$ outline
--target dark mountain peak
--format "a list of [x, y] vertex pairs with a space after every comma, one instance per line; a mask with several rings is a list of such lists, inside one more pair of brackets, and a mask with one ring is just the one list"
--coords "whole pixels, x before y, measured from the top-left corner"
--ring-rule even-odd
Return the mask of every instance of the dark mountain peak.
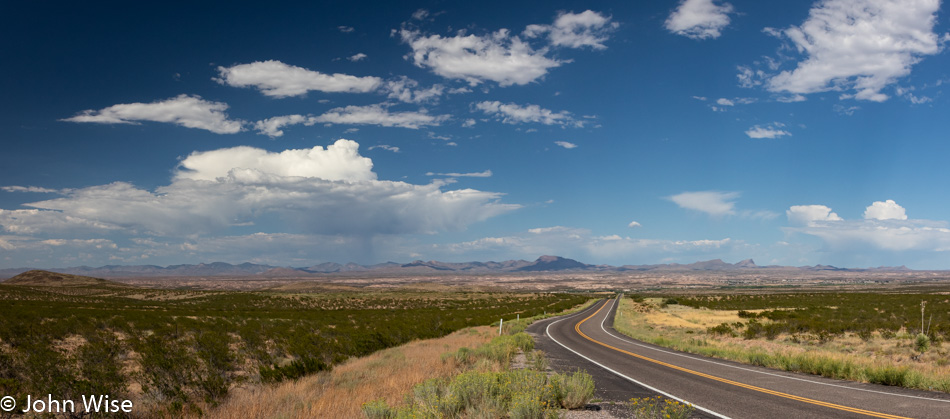
[[829, 265], [818, 264], [811, 268], [813, 270], [826, 271], [833, 271], [848, 270], [846, 269], [840, 268], [830, 265]]
[[750, 258], [739, 262], [734, 265], [735, 267], [740, 268], [754, 268], [758, 267], [753, 260], [753, 259]]
[[328, 273], [339, 272], [344, 266], [337, 263], [331, 262], [326, 262], [304, 268], [305, 271], [319, 273]]
[[418, 267], [427, 268], [444, 271], [453, 270], [452, 268], [444, 266], [439, 262], [433, 261], [426, 262], [421, 260], [417, 260], [407, 264], [401, 265], [402, 268], [411, 268]]
[[572, 259], [564, 258], [557, 256], [544, 255], [540, 257], [532, 264], [515, 269], [518, 271], [554, 271], [567, 270], [584, 269], [591, 266]]
[[409, 263], [401, 265], [403, 268], [420, 266], [424, 266], [428, 265], [424, 261], [420, 260], [416, 260]]

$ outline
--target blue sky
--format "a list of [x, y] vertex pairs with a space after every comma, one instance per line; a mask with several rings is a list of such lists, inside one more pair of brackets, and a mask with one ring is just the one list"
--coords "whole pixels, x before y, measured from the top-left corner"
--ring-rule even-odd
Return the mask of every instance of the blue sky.
[[690, 0], [682, 2], [366, 2], [168, 3], [157, 6], [130, 4], [25, 3], [9, 6], [2, 17], [0, 127], [0, 267], [53, 267], [113, 264], [169, 264], [217, 261], [303, 266], [327, 261], [500, 260], [555, 254], [592, 263], [629, 264], [754, 259], [758, 264], [864, 266], [905, 265], [920, 269], [950, 269], [948, 106], [948, 23], [941, 3], [933, 0], [780, 2]]

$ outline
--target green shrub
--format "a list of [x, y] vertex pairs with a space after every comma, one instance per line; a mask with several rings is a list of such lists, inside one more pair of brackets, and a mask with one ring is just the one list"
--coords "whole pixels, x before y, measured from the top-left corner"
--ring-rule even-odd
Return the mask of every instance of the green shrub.
[[505, 365], [509, 364], [513, 356], [520, 350], [525, 353], [531, 352], [534, 346], [533, 338], [524, 332], [513, 335], [503, 335], [496, 338], [490, 342], [477, 348], [474, 352], [474, 356], [480, 358], [486, 358], [501, 364]]
[[140, 377], [143, 391], [160, 400], [166, 401], [166, 408], [173, 413], [177, 413], [188, 407], [193, 406], [188, 390], [194, 385], [196, 378], [197, 362], [188, 352], [185, 346], [178, 339], [171, 339], [158, 333], [139, 340], [136, 348], [140, 355], [141, 372]]
[[108, 394], [113, 398], [120, 398], [125, 394], [129, 379], [123, 372], [120, 357], [127, 350], [116, 338], [114, 334], [109, 331], [101, 331], [89, 336], [87, 342], [79, 348], [75, 355], [79, 366], [79, 370], [83, 380], [76, 384], [76, 391], [81, 394]]
[[531, 368], [537, 371], [545, 371], [548, 367], [548, 363], [544, 355], [544, 352], [539, 350], [535, 350], [531, 352], [530, 363]]
[[594, 381], [590, 375], [585, 372], [579, 371], [569, 375], [565, 375], [561, 384], [561, 392], [560, 403], [562, 407], [569, 409], [574, 409], [582, 407], [588, 403], [593, 396], [595, 389]]
[[753, 312], [751, 312], [744, 310], [739, 310], [737, 314], [739, 318], [750, 318], [748, 319], [756, 318], [757, 314]]
[[362, 405], [362, 412], [367, 419], [393, 419], [397, 416], [394, 412], [383, 399], [373, 400]]
[[288, 365], [283, 366], [279, 366], [275, 364], [271, 367], [263, 366], [259, 367], [259, 372], [262, 382], [278, 382], [288, 379], [295, 380], [309, 374], [321, 371], [328, 370], [329, 366], [323, 361], [310, 357], [303, 358], [291, 361]]
[[929, 350], [931, 342], [930, 338], [926, 334], [920, 333], [915, 338], [914, 348], [917, 352], [923, 353]]
[[869, 383], [882, 384], [892, 386], [904, 386], [908, 379], [909, 373], [909, 369], [905, 367], [883, 366], [884, 367], [871, 368], [865, 371]]
[[512, 419], [544, 419], [547, 415], [549, 409], [536, 395], [528, 392], [518, 393], [513, 395], [510, 407], [508, 413], [508, 417]]
[[731, 325], [728, 323], [722, 323], [719, 325], [707, 328], [707, 333], [717, 335], [721, 335], [736, 336]]
[[[593, 381], [588, 374], [580, 372], [569, 375], [556, 374], [549, 377], [545, 372], [530, 370], [520, 370], [497, 372], [475, 370], [462, 373], [450, 380], [431, 379], [414, 387], [405, 407], [394, 410], [379, 400], [363, 405], [363, 414], [369, 418], [497, 418], [542, 418], [557, 417], [557, 409], [561, 406], [583, 406], [593, 394]], [[486, 346], [501, 348], [514, 345], [515, 339], [510, 336], [501, 336], [473, 351], [475, 365], [488, 360], [480, 356], [492, 356], [492, 351], [482, 350]], [[531, 354], [536, 358], [541, 358], [539, 354]]]
[[457, 398], [448, 398], [444, 397], [447, 390], [447, 381], [440, 379], [430, 379], [414, 387], [410, 406], [413, 406], [412, 412], [416, 413], [418, 417], [425, 417], [429, 416], [438, 417], [451, 417], [457, 414], [461, 408], [458, 402]]
[[506, 322], [505, 327], [505, 332], [512, 335], [520, 333], [524, 331], [527, 326], [527, 322], [523, 320], [519, 321], [514, 321]]
[[743, 338], [748, 340], [756, 338], [764, 329], [762, 324], [755, 319], [751, 319], [746, 325], [746, 328], [743, 332]]
[[674, 298], [667, 298], [662, 300], [660, 304], [660, 308], [665, 308], [670, 305], [676, 305], [680, 303]]
[[764, 324], [763, 329], [765, 337], [769, 340], [773, 340], [785, 330], [785, 326], [783, 323], [775, 322]]
[[554, 385], [552, 378], [543, 372], [527, 370], [514, 370], [504, 374], [503, 379], [511, 383], [509, 388], [511, 403], [508, 410], [510, 417], [535, 418], [543, 418], [550, 410], [558, 408], [558, 386]]
[[768, 354], [756, 351], [757, 352], [749, 352], [747, 355], [747, 362], [752, 365], [761, 366], [768, 366], [771, 358]]
[[502, 389], [502, 384], [509, 384], [500, 380], [499, 374], [488, 372], [467, 372], [459, 375], [451, 382], [448, 392], [458, 403], [459, 410], [465, 410], [488, 402], [501, 396], [506, 389]]
[[226, 395], [233, 380], [232, 371], [235, 367], [235, 358], [229, 349], [230, 337], [224, 333], [213, 331], [202, 331], [195, 336], [195, 351], [204, 366], [198, 374], [197, 385], [204, 394], [205, 401], [213, 405]]

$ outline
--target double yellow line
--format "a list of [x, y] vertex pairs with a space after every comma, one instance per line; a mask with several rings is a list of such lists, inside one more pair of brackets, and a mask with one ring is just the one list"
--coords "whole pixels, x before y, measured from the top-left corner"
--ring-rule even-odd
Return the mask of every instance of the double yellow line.
[[610, 301], [608, 300], [595, 312], [575, 325], [575, 330], [579, 335], [588, 340], [602, 346], [625, 354], [636, 358], [684, 372], [709, 379], [763, 393], [811, 404], [875, 417], [893, 419], [909, 419], [909, 418], [845, 406], [802, 397], [767, 389], [742, 383], [718, 377], [681, 367], [637, 354], [618, 348], [596, 340], [586, 335], [580, 330], [580, 326], [585, 322], [598, 314]]

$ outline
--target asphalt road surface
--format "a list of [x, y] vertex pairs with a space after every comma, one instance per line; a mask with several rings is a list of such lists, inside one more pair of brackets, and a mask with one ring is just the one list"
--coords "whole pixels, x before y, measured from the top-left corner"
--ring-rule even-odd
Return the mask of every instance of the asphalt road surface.
[[586, 370], [596, 379], [599, 397], [620, 401], [657, 394], [694, 404], [700, 417], [757, 418], [950, 418], [950, 395], [946, 394], [831, 379], [752, 366], [675, 351], [638, 341], [620, 334], [612, 328], [617, 300], [603, 300], [576, 314], [543, 320], [532, 324], [527, 330], [536, 336], [538, 346], [557, 362]]

